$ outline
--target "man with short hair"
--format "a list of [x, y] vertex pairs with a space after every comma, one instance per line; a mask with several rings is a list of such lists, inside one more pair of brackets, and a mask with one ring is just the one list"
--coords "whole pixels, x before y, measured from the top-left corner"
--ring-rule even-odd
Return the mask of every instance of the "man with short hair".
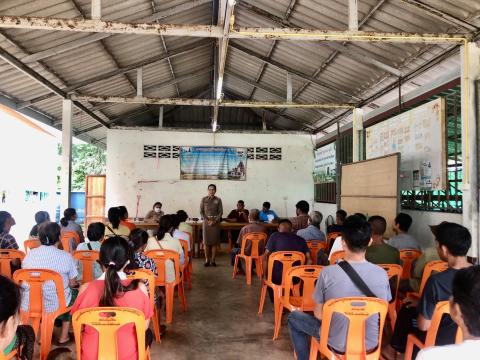
[[297, 232], [298, 230], [306, 228], [308, 225], [308, 221], [309, 203], [304, 200], [300, 200], [296, 205], [296, 217], [289, 218], [292, 224], [292, 230], [293, 232]]
[[411, 236], [408, 232], [413, 220], [412, 220], [411, 216], [405, 213], [399, 213], [394, 220], [392, 228], [396, 235], [391, 238], [388, 242], [389, 245], [394, 247], [399, 250], [410, 249], [421, 250], [421, 248], [417, 241]]
[[395, 248], [385, 243], [383, 237], [386, 230], [387, 224], [386, 220], [383, 217], [376, 215], [370, 217], [368, 221], [372, 228], [372, 235], [371, 237], [372, 241], [370, 245], [366, 251], [366, 259], [370, 262], [376, 264], [401, 264], [400, 259], [400, 255], [399, 251]]
[[238, 200], [236, 208], [231, 211], [227, 217], [227, 220], [231, 222], [235, 222], [244, 223], [248, 222], [248, 219], [249, 211], [245, 209], [245, 205], [243, 200]]
[[[232, 267], [234, 264], [236, 254], [240, 254], [243, 240], [243, 238], [246, 234], [254, 232], [258, 232], [268, 234], [266, 227], [259, 222], [259, 209], [251, 209], [249, 215], [249, 224], [244, 226], [240, 231], [238, 237], [236, 241], [236, 247], [233, 248], [231, 252], [231, 261]], [[252, 246], [250, 241], [245, 246], [245, 254], [250, 256]], [[265, 250], [265, 243], [261, 242], [259, 245], [259, 254], [263, 254]], [[239, 272], [243, 272], [242, 267], [240, 262], [238, 265]]]
[[450, 313], [453, 320], [462, 330], [463, 342], [453, 345], [431, 347], [420, 351], [416, 360], [448, 360], [452, 359], [471, 360], [478, 359], [480, 352], [480, 266], [472, 266], [458, 271], [453, 280], [452, 292], [452, 296], [450, 300]]
[[263, 203], [262, 209], [260, 212], [259, 217], [259, 221], [262, 222], [266, 222], [271, 223], [278, 220], [278, 216], [277, 215], [274, 211], [270, 209], [271, 207], [271, 203], [267, 201]]
[[347, 212], [344, 210], [340, 209], [336, 211], [336, 220], [335, 224], [331, 225], [327, 228], [327, 232], [328, 234], [336, 232], [340, 233], [343, 229], [343, 224], [345, 220], [347, 217]]
[[[395, 351], [405, 353], [408, 334], [413, 332], [419, 339], [424, 340], [426, 332], [430, 327], [435, 307], [438, 302], [448, 300], [452, 293], [452, 287], [453, 279], [460, 269], [466, 268], [471, 266], [467, 259], [467, 253], [471, 245], [471, 235], [467, 228], [455, 223], [444, 222], [435, 226], [430, 226], [431, 230], [435, 237], [440, 258], [448, 263], [448, 269], [442, 272], [431, 275], [426, 284], [420, 299], [406, 298], [403, 305], [398, 314], [393, 335], [391, 341], [391, 347], [385, 348], [382, 355], [389, 360], [395, 357]], [[444, 316], [440, 324], [436, 339], [436, 345], [454, 344], [457, 328], [449, 316]]]
[[[342, 265], [336, 264], [323, 268], [318, 279], [313, 296], [316, 303], [313, 316], [300, 311], [292, 311], [287, 319], [291, 338], [298, 360], [309, 360], [310, 340], [313, 335], [319, 341], [323, 306], [328, 300], [347, 297], [366, 296], [354, 283]], [[345, 254], [343, 262], [347, 262], [346, 266], [354, 270], [376, 297], [388, 301], [392, 300], [388, 277], [384, 269], [365, 260], [365, 252], [371, 239], [371, 227], [369, 223], [356, 216], [350, 216], [345, 220], [342, 236], [342, 243]], [[348, 320], [342, 316], [333, 318], [330, 327], [328, 344], [336, 353], [345, 353], [348, 324]], [[378, 316], [372, 316], [366, 323], [365, 335], [366, 351], [372, 350], [379, 346], [377, 342], [379, 329], [378, 322]]]
[[323, 216], [320, 212], [316, 211], [310, 212], [308, 221], [309, 225], [305, 229], [297, 230], [297, 235], [303, 238], [307, 241], [312, 240], [318, 240], [325, 241], [326, 239], [325, 234], [320, 230], [320, 226], [323, 218]]

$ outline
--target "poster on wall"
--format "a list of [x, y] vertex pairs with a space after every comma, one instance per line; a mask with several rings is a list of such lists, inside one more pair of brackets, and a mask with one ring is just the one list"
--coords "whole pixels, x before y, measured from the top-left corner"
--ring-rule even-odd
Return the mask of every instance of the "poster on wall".
[[189, 146], [191, 147], [180, 147], [180, 180], [231, 180], [246, 181], [247, 148], [226, 147]]
[[445, 190], [446, 186], [445, 125], [445, 98], [439, 98], [391, 118], [366, 129], [366, 158], [370, 159], [400, 152], [401, 156], [400, 173], [400, 182], [401, 190]]
[[336, 146], [335, 142], [326, 145], [321, 147], [315, 150], [314, 165], [314, 183], [335, 182], [336, 178]]

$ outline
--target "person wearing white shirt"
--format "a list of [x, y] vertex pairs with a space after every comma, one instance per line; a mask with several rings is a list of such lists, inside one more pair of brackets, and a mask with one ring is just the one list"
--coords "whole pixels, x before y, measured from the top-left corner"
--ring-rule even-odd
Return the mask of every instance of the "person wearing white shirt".
[[473, 266], [458, 270], [453, 281], [452, 296], [450, 299], [450, 313], [453, 320], [459, 327], [462, 332], [464, 341], [462, 343], [443, 346], [436, 346], [424, 349], [419, 352], [416, 359], [419, 360], [449, 360], [453, 359], [472, 360], [480, 358], [480, 266]]

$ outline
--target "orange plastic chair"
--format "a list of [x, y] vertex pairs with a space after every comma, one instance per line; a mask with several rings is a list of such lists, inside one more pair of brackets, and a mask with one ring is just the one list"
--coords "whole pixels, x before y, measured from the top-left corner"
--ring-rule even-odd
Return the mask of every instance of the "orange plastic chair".
[[[244, 259], [245, 263], [245, 267], [246, 279], [247, 285], [251, 285], [252, 279], [251, 277], [252, 261], [254, 261], [256, 266], [256, 272], [258, 277], [261, 278], [263, 274], [263, 265], [262, 263], [263, 253], [260, 253], [260, 244], [262, 241], [264, 245], [266, 245], [267, 239], [267, 234], [262, 232], [252, 232], [244, 235], [242, 239], [242, 245], [240, 253], [236, 255], [234, 265], [232, 279], [236, 276], [238, 267], [238, 263], [240, 259]], [[248, 242], [252, 243], [251, 244], [251, 251], [250, 255], [245, 255], [245, 249]]]
[[422, 252], [418, 250], [412, 249], [406, 249], [398, 251], [400, 252], [400, 258], [403, 264], [403, 270], [402, 279], [410, 279], [411, 275], [412, 265], [415, 260], [422, 255]]
[[158, 310], [155, 303], [155, 276], [153, 272], [149, 270], [145, 269], [135, 269], [130, 273], [126, 275], [130, 279], [138, 279], [144, 282], [148, 282], [148, 287], [149, 297], [152, 308], [154, 312], [154, 316], [150, 319], [153, 323], [156, 342], [161, 342], [160, 329], [158, 319]]
[[94, 274], [94, 266], [95, 262], [99, 259], [99, 251], [91, 250], [81, 250], [73, 252], [73, 258], [81, 262], [83, 271], [82, 274], [82, 284], [85, 284], [94, 280], [93, 272]]
[[[180, 272], [180, 264], [179, 255], [176, 251], [170, 250], [150, 250], [145, 253], [145, 255], [153, 259], [156, 263], [158, 274], [155, 281], [156, 286], [160, 286], [165, 287], [166, 309], [166, 323], [172, 323], [173, 315], [173, 304], [175, 287], [178, 287], [178, 293], [182, 302], [183, 310], [187, 312], [187, 305], [184, 287], [183, 275]], [[165, 266], [167, 261], [173, 261], [175, 272], [175, 280], [171, 282], [167, 282], [166, 279]]]
[[192, 287], [191, 280], [191, 275], [190, 271], [191, 263], [192, 259], [189, 251], [188, 250], [188, 241], [180, 239], [178, 240], [180, 241], [184, 254], [184, 264], [182, 269], [184, 280], [188, 285], [188, 286], [189, 291]]
[[[407, 339], [407, 343], [404, 360], [411, 360], [414, 346], [421, 349], [435, 345], [435, 342], [442, 318], [444, 314], [450, 314], [450, 309], [448, 301], [442, 301], [437, 303], [432, 317], [430, 327], [427, 331], [425, 341], [423, 344], [414, 334], [409, 334]], [[460, 328], [458, 328], [455, 343], [463, 342], [463, 335]]]
[[[395, 286], [392, 293], [392, 299], [388, 306], [388, 315], [390, 319], [390, 324], [393, 331], [395, 324], [397, 316], [396, 307], [398, 291], [403, 270], [401, 266], [397, 264], [377, 264], [381, 267], [387, 272], [389, 280], [396, 277]], [[390, 286], [392, 283], [390, 280]]]
[[8, 360], [12, 359], [17, 358], [17, 349], [13, 349], [9, 354], [5, 355], [0, 350], [0, 360]]
[[[320, 337], [320, 343], [312, 336], [309, 360], [316, 360], [318, 352], [330, 359], [369, 360], [376, 360], [380, 358], [383, 329], [388, 309], [388, 303], [384, 300], [375, 298], [359, 297], [330, 299], [323, 305], [322, 323]], [[339, 313], [348, 318], [348, 326], [345, 353], [345, 355], [336, 354], [328, 345], [329, 334], [332, 318], [334, 313]], [[367, 353], [370, 349], [366, 349], [365, 344], [365, 333], [366, 321], [372, 314], [379, 314], [378, 346], [374, 351]]]
[[[275, 252], [270, 255], [268, 261], [268, 270], [267, 279], [263, 279], [260, 301], [259, 307], [258, 314], [262, 314], [267, 290], [267, 286], [268, 287], [272, 288], [274, 296], [274, 310], [276, 310], [280, 305], [281, 298], [283, 293], [282, 292], [287, 271], [295, 264], [293, 263], [300, 263], [296, 265], [303, 265], [305, 262], [305, 256], [302, 252], [292, 251], [278, 251], [280, 252]], [[282, 284], [280, 285], [274, 284], [272, 281], [272, 274], [275, 261], [276, 262], [280, 262], [282, 265]]]
[[113, 307], [97, 307], [93, 308], [88, 308], [77, 311], [73, 314], [72, 320], [76, 346], [77, 359], [81, 359], [81, 354], [82, 330], [83, 326], [89, 326], [94, 328], [98, 333], [98, 360], [114, 360], [118, 359], [117, 339], [117, 331], [123, 326], [127, 324], [133, 323], [136, 331], [138, 359], [147, 359], [149, 355], [145, 348], [145, 341], [146, 321], [143, 313], [139, 310], [133, 308]]
[[417, 298], [419, 299], [428, 280], [432, 274], [433, 273], [442, 272], [448, 269], [448, 263], [440, 260], [435, 260], [437, 261], [432, 261], [427, 263], [424, 268], [420, 285], [419, 291], [418, 293], [412, 292], [410, 292], [406, 293], [407, 297], [412, 297]]
[[[316, 304], [313, 298], [313, 293], [315, 289], [315, 285], [323, 266], [317, 265], [302, 265], [300, 266], [294, 266], [287, 271], [286, 275], [283, 298], [281, 299], [281, 303], [275, 315], [275, 327], [273, 340], [278, 339], [280, 331], [283, 312], [283, 308], [291, 312], [295, 310], [304, 311], [313, 311]], [[301, 279], [300, 294], [291, 296], [291, 291], [294, 290], [293, 278]]]
[[11, 279], [12, 277], [11, 263], [12, 261], [17, 259], [21, 262], [24, 258], [25, 257], [25, 253], [19, 250], [9, 249], [1, 249], [0, 252], [0, 274]]
[[313, 266], [317, 264], [317, 260], [318, 252], [321, 250], [323, 250], [325, 254], [328, 250], [328, 245], [325, 241], [319, 240], [309, 240], [306, 242], [310, 251], [310, 255]]
[[[26, 326], [31, 320], [31, 325], [37, 337], [40, 326], [41, 337], [40, 338], [41, 345], [40, 352], [40, 360], [46, 359], [51, 347], [51, 343], [54, 324], [55, 319], [59, 316], [70, 311], [70, 307], [66, 305], [62, 276], [55, 271], [43, 269], [21, 269], [14, 272], [13, 279], [18, 285], [24, 282], [29, 285], [29, 306], [28, 311], [20, 310], [21, 322]], [[55, 285], [56, 289], [59, 307], [56, 311], [49, 313], [45, 312], [43, 302], [42, 287], [48, 281], [53, 281]]]
[[35, 248], [37, 248], [41, 246], [41, 243], [39, 239], [28, 239], [24, 241], [24, 245], [25, 253], [27, 253], [31, 250]]
[[332, 265], [336, 264], [338, 260], [343, 259], [345, 256], [345, 251], [341, 250], [339, 251], [337, 251], [331, 254], [329, 262], [330, 265]]
[[74, 231], [69, 231], [67, 232], [62, 232], [61, 235], [61, 243], [64, 251], [69, 252], [67, 253], [72, 253], [73, 249], [71, 249], [71, 240], [73, 239], [77, 246], [80, 242], [80, 237], [78, 233]]
[[327, 251], [330, 252], [334, 242], [335, 241], [337, 237], [341, 236], [341, 232], [332, 232], [327, 234]]

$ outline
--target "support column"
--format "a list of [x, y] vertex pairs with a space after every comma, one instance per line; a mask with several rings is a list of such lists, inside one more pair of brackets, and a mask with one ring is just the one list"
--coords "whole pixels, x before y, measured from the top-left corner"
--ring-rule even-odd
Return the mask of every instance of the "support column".
[[353, 147], [352, 145], [353, 151], [353, 162], [356, 162], [364, 160], [363, 155], [363, 150], [364, 146], [363, 141], [363, 124], [364, 114], [363, 109], [359, 108], [355, 108], [353, 111]]
[[91, 3], [91, 18], [94, 20], [100, 20], [101, 18], [101, 0], [92, 0]]
[[287, 73], [287, 102], [292, 102], [293, 99], [292, 94], [292, 77], [290, 73], [288, 71]]
[[358, 25], [358, 0], [349, 0], [348, 3], [348, 12], [349, 10], [348, 17], [348, 29], [351, 31], [358, 31], [359, 26]]
[[72, 121], [73, 109], [71, 100], [63, 100], [62, 105], [62, 150], [61, 173], [61, 211], [71, 206], [70, 205], [71, 181], [71, 170], [72, 158], [71, 154], [72, 146]]
[[161, 106], [159, 108], [159, 125], [158, 123], [159, 128], [162, 128], [163, 126], [163, 122], [164, 108], [165, 107]]
[[479, 176], [478, 171], [478, 140], [477, 115], [475, 103], [476, 92], [475, 89], [475, 81], [480, 79], [480, 48], [474, 43], [468, 43], [466, 47], [462, 46], [460, 53], [461, 57], [461, 97], [462, 105], [461, 109], [462, 117], [462, 147], [463, 181], [462, 187], [463, 193], [463, 225], [470, 230], [472, 237], [472, 247], [469, 255], [480, 258], [479, 247], [479, 197], [478, 180]]
[[137, 70], [137, 96], [142, 97], [143, 95], [143, 67], [139, 67]]
[[335, 143], [336, 153], [336, 198], [337, 210], [341, 208], [341, 179], [342, 173], [341, 169], [340, 152], [340, 124], [338, 120], [336, 123], [336, 139]]

